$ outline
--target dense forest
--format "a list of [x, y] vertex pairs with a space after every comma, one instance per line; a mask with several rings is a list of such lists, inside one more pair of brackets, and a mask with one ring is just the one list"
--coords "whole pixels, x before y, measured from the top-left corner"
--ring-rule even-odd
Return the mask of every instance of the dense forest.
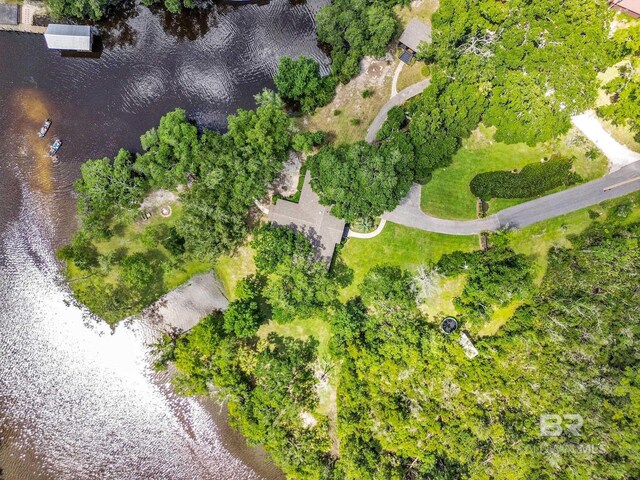
[[[227, 311], [210, 316], [185, 336], [166, 340], [156, 348], [182, 372], [175, 379], [176, 386], [186, 393], [209, 392], [228, 403], [233, 424], [254, 443], [261, 443], [291, 478], [401, 479], [412, 478], [636, 478], [640, 473], [640, 370], [640, 290], [636, 284], [640, 266], [640, 224], [624, 221], [631, 209], [624, 204], [571, 240], [571, 247], [551, 249], [547, 273], [539, 286], [533, 280], [531, 261], [509, 248], [509, 233], [494, 235], [489, 250], [446, 255], [431, 269], [450, 279], [463, 275], [466, 284], [456, 301], [463, 329], [472, 333], [479, 356], [469, 360], [458, 343], [459, 333], [444, 335], [436, 320], [421, 313], [420, 287], [426, 278], [385, 264], [372, 269], [359, 288], [360, 295], [344, 304], [336, 300], [341, 279], [314, 265], [306, 239], [287, 230], [264, 227], [255, 239], [257, 274], [240, 282], [238, 298]], [[331, 353], [338, 367], [337, 420], [318, 412], [319, 390], [327, 366], [317, 359], [317, 342], [296, 340], [274, 334], [258, 335], [259, 326], [270, 320], [286, 324], [301, 315], [305, 318], [321, 315], [332, 325]], [[581, 436], [542, 437], [539, 428], [540, 414], [581, 414], [583, 421]], [[477, 337], [478, 327], [487, 317], [488, 311], [517, 299], [523, 303], [495, 336]]]

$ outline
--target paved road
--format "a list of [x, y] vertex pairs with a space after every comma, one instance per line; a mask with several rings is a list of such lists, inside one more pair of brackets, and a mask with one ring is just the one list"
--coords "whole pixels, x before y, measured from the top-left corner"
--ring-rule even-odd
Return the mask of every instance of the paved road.
[[388, 112], [395, 106], [401, 105], [411, 98], [419, 94], [427, 88], [430, 83], [430, 79], [427, 79], [412, 85], [404, 89], [390, 99], [380, 110], [370, 126], [368, 130], [365, 138], [368, 143], [373, 143], [375, 140], [377, 132], [379, 131], [387, 117]]
[[[501, 211], [483, 219], [464, 221], [446, 220], [429, 216], [420, 210], [420, 186], [415, 184], [407, 197], [394, 211], [383, 214], [383, 218], [392, 222], [426, 231], [457, 235], [468, 235], [477, 234], [483, 231], [494, 231], [504, 227], [523, 227], [597, 204], [606, 200], [619, 197], [640, 190], [640, 161], [626, 166], [600, 179], [566, 190], [539, 198]], [[622, 182], [629, 182], [611, 189], [605, 190]]]

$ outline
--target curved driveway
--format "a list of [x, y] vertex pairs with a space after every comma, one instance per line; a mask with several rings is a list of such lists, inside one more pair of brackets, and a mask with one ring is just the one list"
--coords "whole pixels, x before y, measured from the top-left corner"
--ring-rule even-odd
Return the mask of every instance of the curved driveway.
[[[414, 183], [408, 195], [394, 211], [385, 213], [382, 219], [406, 226], [432, 232], [456, 235], [472, 235], [487, 231], [494, 231], [504, 227], [524, 227], [551, 218], [592, 206], [609, 199], [616, 198], [640, 190], [640, 160], [625, 166], [600, 179], [508, 208], [486, 218], [464, 221], [441, 219], [427, 215], [421, 209], [421, 186]], [[367, 131], [366, 141], [372, 143], [391, 109], [424, 91], [430, 84], [430, 79], [426, 79], [407, 88], [395, 95], [383, 106]], [[626, 163], [617, 161], [617, 151], [610, 152], [594, 139], [597, 146], [602, 149], [611, 162], [612, 166], [618, 166]], [[591, 138], [589, 133], [593, 133], [593, 125], [589, 130], [583, 133]], [[582, 124], [576, 120], [576, 126], [584, 130]], [[384, 224], [383, 222], [375, 233], [379, 233]], [[603, 130], [604, 134], [600, 133], [600, 137], [609, 135]], [[609, 143], [618, 144], [611, 138]], [[575, 117], [578, 121], [582, 117]]]
[[388, 112], [394, 107], [402, 104], [411, 98], [418, 95], [428, 87], [430, 83], [430, 77], [418, 83], [412, 85], [404, 89], [392, 97], [381, 109], [369, 127], [365, 138], [368, 143], [373, 143], [375, 140], [377, 132], [379, 131], [387, 117]]
[[392, 222], [426, 231], [456, 235], [468, 235], [477, 234], [483, 231], [494, 231], [504, 227], [524, 227], [541, 221], [595, 205], [606, 200], [619, 197], [640, 190], [640, 162], [634, 162], [604, 177], [573, 188], [552, 194], [508, 208], [486, 218], [466, 221], [446, 220], [427, 215], [420, 209], [420, 185], [414, 184], [409, 194], [395, 210], [384, 214], [383, 218]]

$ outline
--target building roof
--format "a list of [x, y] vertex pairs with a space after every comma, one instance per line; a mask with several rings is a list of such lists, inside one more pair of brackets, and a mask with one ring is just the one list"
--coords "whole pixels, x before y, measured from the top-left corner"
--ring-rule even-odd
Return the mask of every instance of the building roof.
[[420, 43], [423, 42], [431, 43], [431, 28], [414, 17], [409, 23], [399, 39], [399, 43], [416, 52]]
[[415, 55], [415, 54], [407, 50], [404, 50], [401, 54], [399, 58], [402, 62], [408, 65], [410, 64], [413, 59]]
[[635, 13], [636, 15], [640, 15], [640, 0], [610, 0], [610, 4], [614, 6], [627, 11], [628, 12]]
[[45, 38], [48, 48], [53, 49], [66, 50], [91, 51], [91, 43], [92, 35], [90, 26], [53, 24], [49, 24], [45, 33]]
[[310, 187], [310, 172], [307, 172], [305, 178], [299, 202], [295, 203], [284, 200], [278, 200], [275, 206], [270, 211], [268, 217], [273, 224], [280, 226], [286, 226], [305, 234], [317, 250], [319, 257], [330, 263], [336, 246], [342, 239], [346, 222], [335, 217], [330, 214], [330, 207], [321, 205], [318, 196]]
[[0, 4], [0, 24], [9, 25], [17, 25], [19, 22], [19, 9], [18, 5]]

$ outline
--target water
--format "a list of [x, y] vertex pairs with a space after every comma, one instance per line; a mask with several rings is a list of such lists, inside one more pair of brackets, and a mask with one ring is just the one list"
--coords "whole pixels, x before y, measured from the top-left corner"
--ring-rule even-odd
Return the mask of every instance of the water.
[[[72, 186], [83, 160], [114, 155], [120, 146], [137, 150], [139, 135], [156, 124], [164, 112], [180, 105], [201, 125], [223, 129], [226, 116], [239, 107], [252, 108], [254, 94], [269, 86], [279, 56], [303, 54], [327, 62], [315, 43], [313, 15], [327, 0], [316, 0], [304, 4], [282, 1], [217, 10], [186, 19], [138, 7], [102, 26], [105, 49], [100, 59], [68, 58], [46, 50], [42, 36], [0, 32], [0, 287], [0, 466], [2, 479], [228, 479], [279, 478], [277, 470], [263, 461], [260, 451], [247, 448], [237, 434], [231, 432], [217, 406], [199, 400], [174, 396], [165, 374], [153, 373], [146, 345], [154, 332], [142, 323], [119, 326], [115, 333], [92, 321], [71, 303], [52, 252], [66, 241], [76, 227]], [[64, 140], [58, 164], [53, 165], [46, 152], [53, 134]], [[39, 140], [35, 133], [46, 116], [54, 120], [47, 140]]]

